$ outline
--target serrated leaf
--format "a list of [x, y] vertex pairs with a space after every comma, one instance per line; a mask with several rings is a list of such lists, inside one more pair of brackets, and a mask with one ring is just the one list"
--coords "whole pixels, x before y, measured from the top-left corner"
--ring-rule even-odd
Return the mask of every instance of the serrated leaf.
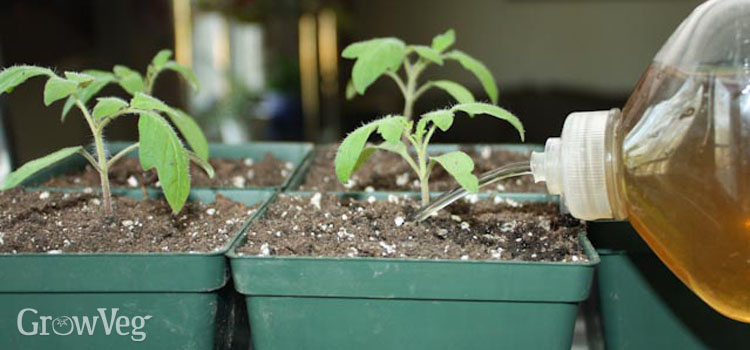
[[403, 61], [405, 56], [405, 44], [401, 40], [394, 38], [378, 38], [352, 44], [347, 47], [342, 53], [343, 58], [356, 59], [352, 72], [352, 80], [356, 91], [360, 94], [364, 94], [365, 90], [375, 81], [388, 70], [395, 71], [399, 68]]
[[143, 79], [139, 74], [134, 74], [123, 77], [118, 80], [119, 85], [130, 94], [133, 95], [144, 90], [145, 87]]
[[70, 72], [66, 71], [64, 74], [66, 79], [73, 81], [74, 81], [79, 84], [80, 87], [84, 87], [86, 86], [94, 80], [94, 77], [90, 75], [84, 73]]
[[449, 94], [459, 103], [471, 103], [475, 101], [473, 94], [467, 89], [461, 85], [452, 81], [446, 80], [432, 81], [432, 83], [434, 86], [443, 90]]
[[447, 131], [452, 125], [454, 118], [454, 112], [449, 109], [442, 109], [423, 114], [418, 122], [417, 127], [415, 132], [420, 138], [426, 132], [427, 124], [430, 122], [434, 123], [439, 129], [443, 131]]
[[199, 90], [199, 83], [197, 78], [193, 71], [188, 67], [178, 63], [174, 61], [168, 61], [163, 65], [163, 69], [171, 70], [176, 72], [180, 74], [191, 86], [195, 90]]
[[[334, 162], [336, 175], [342, 183], [346, 183], [354, 172], [366, 161], [372, 153], [372, 151], [365, 151], [365, 146], [370, 135], [374, 132], [379, 129], [380, 125], [392, 123], [392, 119], [400, 119], [402, 124], [405, 118], [398, 116], [394, 117], [388, 116], [363, 125], [352, 132], [343, 140], [338, 149]], [[387, 134], [389, 138], [393, 137], [394, 126], [385, 126], [381, 134]]]
[[453, 50], [446, 55], [447, 58], [455, 60], [460, 63], [463, 68], [472, 72], [479, 81], [492, 102], [497, 104], [498, 98], [498, 89], [494, 78], [488, 68], [484, 64], [459, 50]]
[[423, 58], [439, 65], [443, 65], [443, 59], [438, 51], [435, 50], [430, 47], [421, 45], [414, 45], [410, 47], [419, 55], [419, 56]]
[[133, 95], [144, 90], [145, 84], [142, 75], [138, 72], [131, 69], [125, 66], [120, 65], [116, 65], [113, 69], [114, 74], [118, 77], [117, 81], [120, 86], [130, 94]]
[[141, 74], [136, 71], [126, 66], [120, 65], [115, 65], [113, 68], [113, 72], [117, 77], [122, 78], [126, 76], [136, 74]]
[[130, 102], [130, 106], [134, 108], [146, 110], [151, 110], [166, 111], [172, 109], [167, 104], [156, 98], [142, 92], [136, 92]]
[[50, 70], [46, 68], [24, 65], [16, 66], [9, 67], [0, 72], [0, 94], [10, 92], [17, 86], [21, 84], [30, 78], [41, 75], [54, 76], [54, 73]]
[[180, 132], [190, 147], [196, 154], [200, 158], [207, 161], [209, 156], [208, 142], [199, 125], [186, 113], [178, 109], [169, 106], [155, 97], [139, 92], [131, 99], [130, 106], [137, 109], [150, 110], [165, 112], [170, 119]]
[[471, 158], [463, 152], [456, 151], [430, 158], [440, 164], [461, 186], [471, 193], [478, 193], [478, 180], [476, 176], [471, 173], [474, 169], [474, 164]]
[[104, 98], [99, 98], [97, 103], [94, 108], [92, 114], [95, 119], [100, 119], [108, 117], [120, 111], [128, 106], [127, 102], [119, 98], [113, 97], [106, 97]]
[[165, 112], [172, 122], [177, 128], [187, 143], [198, 158], [208, 162], [209, 156], [209, 147], [207, 139], [201, 128], [193, 118], [185, 112], [175, 108], [169, 108]]
[[406, 120], [401, 117], [387, 117], [380, 120], [377, 131], [382, 136], [384, 140], [390, 143], [400, 143], [401, 137], [405, 127]]
[[62, 160], [75, 154], [84, 149], [80, 146], [74, 146], [61, 149], [45, 156], [28, 162], [13, 172], [7, 175], [0, 185], [0, 190], [6, 190], [18, 186], [29, 177], [42, 170]]
[[190, 192], [189, 159], [188, 151], [184, 148], [177, 135], [166, 120], [154, 112], [142, 112], [138, 121], [139, 138], [139, 159], [144, 170], [155, 168], [166, 199], [175, 214], [183, 208]]
[[498, 106], [486, 103], [477, 102], [473, 103], [462, 104], [456, 105], [451, 108], [454, 111], [462, 111], [467, 113], [471, 116], [478, 114], [487, 114], [506, 121], [510, 123], [518, 132], [522, 141], [525, 139], [525, 131], [523, 125], [518, 117], [517, 117], [510, 112]]
[[440, 34], [436, 36], [432, 39], [431, 48], [439, 52], [443, 52], [443, 51], [451, 46], [455, 43], [455, 32], [453, 29], [449, 29], [444, 33]]
[[172, 56], [172, 51], [167, 49], [163, 49], [156, 54], [152, 60], [152, 65], [158, 69], [160, 69]]
[[405, 145], [404, 144], [400, 142], [396, 143], [390, 142], [384, 142], [374, 147], [375, 148], [391, 152], [402, 155], [407, 153], [407, 149]]
[[202, 168], [209, 178], [213, 179], [215, 175], [215, 171], [214, 169], [208, 161], [208, 160], [201, 159], [198, 155], [193, 152], [188, 152], [190, 160], [197, 165]]
[[[79, 99], [86, 105], [90, 99], [101, 91], [106, 85], [115, 81], [115, 77], [112, 73], [108, 72], [94, 70], [84, 71], [85, 74], [95, 77], [93, 81], [89, 83], [86, 87], [79, 89], [77, 94]], [[72, 96], [67, 99], [62, 112], [61, 121], [64, 121], [68, 113], [75, 106], [75, 100]]]
[[56, 76], [52, 76], [46, 83], [44, 89], [44, 104], [48, 106], [52, 103], [56, 101], [67, 97], [77, 91], [78, 83], [74, 81], [65, 79]]
[[347, 82], [345, 94], [347, 100], [350, 100], [356, 97], [357, 93], [356, 89], [355, 89], [352, 81], [351, 79]]

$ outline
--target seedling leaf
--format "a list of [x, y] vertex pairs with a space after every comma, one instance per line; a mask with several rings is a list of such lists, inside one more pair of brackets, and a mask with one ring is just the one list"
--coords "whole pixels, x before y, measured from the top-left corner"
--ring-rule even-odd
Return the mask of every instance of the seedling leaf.
[[472, 174], [474, 168], [474, 164], [471, 158], [463, 152], [457, 151], [430, 158], [440, 164], [445, 170], [455, 178], [458, 183], [468, 191], [472, 193], [478, 193], [478, 180], [476, 176]]
[[190, 160], [196, 164], [204, 170], [209, 178], [213, 179], [215, 175], [215, 171], [211, 165], [207, 160], [201, 159], [198, 155], [193, 152], [188, 151], [189, 156]]
[[98, 101], [93, 110], [93, 117], [96, 119], [100, 119], [108, 117], [120, 111], [128, 106], [127, 102], [119, 98], [113, 97], [98, 98], [97, 101]]
[[162, 69], [160, 68], [170, 59], [172, 55], [172, 51], [167, 49], [162, 49], [164, 50], [159, 51], [154, 57], [152, 61], [152, 65], [158, 69]]
[[439, 52], [442, 52], [451, 46], [455, 43], [455, 32], [453, 29], [449, 29], [444, 33], [440, 34], [434, 37], [431, 45], [433, 49]]
[[207, 140], [199, 125], [185, 112], [175, 108], [170, 108], [169, 110], [165, 111], [167, 115], [180, 132], [189, 146], [199, 159], [207, 162], [209, 157], [209, 148]]
[[140, 73], [133, 70], [127, 67], [119, 65], [115, 65], [113, 69], [115, 75], [117, 76], [119, 85], [130, 94], [133, 95], [144, 90], [144, 86], [145, 87], [143, 78]]
[[364, 94], [365, 90], [375, 81], [388, 70], [395, 71], [399, 68], [403, 61], [405, 56], [405, 44], [401, 40], [394, 38], [378, 38], [352, 44], [345, 48], [341, 55], [345, 58], [356, 59], [352, 72], [352, 80], [356, 91], [360, 94]]
[[519, 119], [510, 112], [498, 106], [486, 103], [476, 102], [474, 103], [460, 104], [452, 107], [452, 110], [457, 111], [462, 111], [467, 113], [471, 116], [478, 114], [487, 114], [506, 121], [510, 123], [518, 132], [522, 141], [525, 139], [525, 131], [523, 125]]
[[443, 90], [449, 94], [459, 103], [470, 103], [475, 101], [473, 94], [467, 89], [461, 85], [452, 81], [446, 80], [439, 80], [431, 83], [435, 86]]
[[41, 75], [54, 76], [54, 73], [50, 70], [46, 68], [24, 65], [16, 66], [9, 67], [0, 72], [0, 94], [5, 93], [9, 93], [17, 86], [21, 84], [30, 78]]
[[171, 70], [176, 72], [180, 74], [190, 85], [194, 90], [199, 90], [199, 85], [197, 77], [191, 69], [185, 66], [174, 61], [168, 61], [163, 65], [163, 69]]
[[183, 146], [178, 137], [167, 121], [155, 112], [145, 111], [140, 114], [138, 126], [139, 134], [139, 159], [144, 170], [155, 168], [167, 202], [175, 213], [180, 212], [188, 197], [190, 188], [189, 165], [189, 156], [187, 151]]
[[356, 97], [357, 93], [356, 89], [355, 89], [352, 81], [351, 79], [347, 82], [345, 94], [347, 100], [350, 100]]
[[441, 109], [423, 114], [417, 124], [415, 134], [421, 137], [425, 133], [427, 128], [427, 124], [430, 122], [434, 123], [439, 129], [443, 131], [447, 131], [452, 125], [454, 118], [454, 111], [447, 109]]
[[74, 146], [61, 149], [45, 156], [28, 162], [13, 172], [7, 175], [0, 186], [0, 190], [6, 190], [17, 186], [29, 177], [42, 170], [84, 149], [80, 146]]
[[131, 107], [139, 109], [147, 110], [166, 111], [172, 108], [170, 107], [160, 100], [156, 98], [141, 92], [136, 92], [130, 102]]
[[[78, 90], [77, 94], [80, 100], [85, 104], [103, 88], [108, 84], [115, 81], [115, 76], [111, 73], [102, 71], [90, 70], [83, 73], [94, 77], [94, 80], [85, 87]], [[62, 111], [61, 120], [63, 123], [70, 110], [75, 106], [75, 100], [71, 95], [66, 101]]]
[[183, 136], [188, 144], [199, 158], [207, 161], [209, 156], [208, 142], [199, 125], [186, 113], [180, 110], [170, 107], [158, 99], [143, 93], [136, 93], [130, 103], [131, 107], [146, 110], [153, 110], [165, 112]]
[[89, 85], [94, 79], [94, 77], [90, 75], [84, 73], [70, 72], [65, 72], [64, 74], [66, 79], [73, 81], [79, 84], [79, 87], [85, 87]]
[[74, 93], [77, 89], [78, 83], [74, 81], [61, 78], [56, 76], [52, 76], [45, 85], [44, 92], [44, 104], [47, 106], [56, 101], [64, 98]]
[[440, 52], [430, 47], [421, 45], [412, 45], [411, 47], [419, 56], [423, 58], [439, 65], [443, 65], [443, 59], [440, 54]]
[[393, 143], [400, 143], [402, 134], [406, 125], [405, 119], [401, 117], [388, 117], [380, 120], [377, 131], [383, 138], [386, 142]]
[[454, 50], [446, 54], [446, 57], [457, 61], [467, 70], [473, 73], [480, 82], [492, 102], [497, 104], [498, 98], [498, 89], [494, 78], [488, 68], [481, 62], [459, 50]]
[[405, 121], [403, 117], [397, 116], [388, 116], [363, 125], [349, 134], [342, 142], [338, 149], [334, 162], [336, 174], [338, 178], [342, 183], [346, 183], [354, 172], [372, 155], [372, 150], [365, 151], [365, 146], [370, 135], [377, 130], [387, 140], [392, 139], [400, 140], [400, 135], [394, 136], [399, 127], [403, 130]]

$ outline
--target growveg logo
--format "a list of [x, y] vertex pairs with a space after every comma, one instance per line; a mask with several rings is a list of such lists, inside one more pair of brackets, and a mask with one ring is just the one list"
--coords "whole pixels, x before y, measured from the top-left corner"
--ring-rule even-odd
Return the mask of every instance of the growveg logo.
[[129, 336], [133, 342], [142, 342], [148, 337], [145, 330], [146, 322], [153, 317], [149, 315], [128, 317], [123, 315], [118, 316], [119, 308], [97, 308], [97, 314], [80, 316], [62, 316], [40, 315], [38, 310], [31, 308], [26, 308], [19, 311], [17, 318], [17, 328], [20, 334], [27, 336], [89, 336], [101, 333], [106, 335]]

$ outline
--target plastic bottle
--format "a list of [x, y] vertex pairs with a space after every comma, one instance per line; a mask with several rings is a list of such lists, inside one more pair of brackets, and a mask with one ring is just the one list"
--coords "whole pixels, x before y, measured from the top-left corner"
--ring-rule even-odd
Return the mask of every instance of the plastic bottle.
[[627, 219], [665, 264], [692, 290], [717, 311], [739, 321], [750, 322], [750, 0], [712, 0], [701, 5], [684, 21], [656, 56], [653, 63], [644, 74], [623, 110], [574, 113], [567, 118], [560, 138], [548, 139], [544, 153], [534, 153], [530, 162], [535, 181], [545, 181], [549, 192], [560, 195], [572, 215], [582, 219]]

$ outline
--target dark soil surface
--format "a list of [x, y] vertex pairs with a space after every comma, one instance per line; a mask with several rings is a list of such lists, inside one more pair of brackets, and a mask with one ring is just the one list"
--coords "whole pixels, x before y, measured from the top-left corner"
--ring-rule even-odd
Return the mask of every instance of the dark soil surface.
[[[194, 164], [190, 165], [191, 181], [192, 187], [232, 187], [239, 188], [281, 186], [292, 171], [293, 163], [285, 162], [268, 153], [262, 160], [218, 158], [209, 160], [216, 173], [213, 179], [209, 178], [203, 170]], [[156, 170], [143, 171], [137, 158], [126, 157], [115, 163], [110, 169], [110, 181], [113, 186], [135, 187], [154, 187], [158, 181]], [[94, 187], [99, 186], [99, 174], [88, 164], [84, 171], [54, 178], [45, 183], [44, 186], [68, 187]]]
[[25, 192], [19, 188], [0, 193], [0, 253], [121, 252], [210, 252], [223, 248], [238, 231], [254, 209], [220, 196], [212, 203], [188, 202], [179, 214], [173, 215], [165, 200], [135, 200], [128, 198], [116, 197], [113, 203], [114, 216], [109, 218], [103, 217], [103, 205], [98, 195], [81, 193]]
[[248, 231], [248, 242], [238, 250], [248, 255], [381, 257], [396, 258], [549, 261], [581, 262], [587, 259], [577, 239], [578, 234], [585, 230], [583, 223], [567, 215], [560, 215], [555, 205], [547, 203], [521, 204], [499, 198], [478, 201], [476, 197], [457, 202], [421, 223], [405, 221], [418, 207], [417, 201], [391, 195], [388, 200], [375, 200], [373, 196], [365, 200], [341, 199], [335, 196], [317, 193], [312, 197], [294, 197], [282, 194], [270, 207], [264, 217], [253, 223]]
[[[353, 175], [350, 183], [345, 186], [339, 182], [335, 174], [334, 163], [337, 147], [333, 146], [324, 149], [316, 154], [300, 189], [308, 191], [366, 191], [370, 190], [385, 191], [420, 191], [416, 176], [413, 171], [400, 156], [390, 152], [378, 151]], [[496, 150], [487, 147], [478, 152], [472, 149], [463, 149], [473, 160], [475, 164], [474, 174], [479, 175], [485, 172], [496, 169], [505, 164], [528, 160], [528, 155], [506, 151]], [[534, 184], [532, 176], [528, 175], [502, 181], [483, 190], [485, 192], [497, 191], [508, 192], [545, 192], [544, 184]], [[442, 167], [436, 166], [430, 178], [430, 191], [449, 191], [456, 187], [457, 183]]]

